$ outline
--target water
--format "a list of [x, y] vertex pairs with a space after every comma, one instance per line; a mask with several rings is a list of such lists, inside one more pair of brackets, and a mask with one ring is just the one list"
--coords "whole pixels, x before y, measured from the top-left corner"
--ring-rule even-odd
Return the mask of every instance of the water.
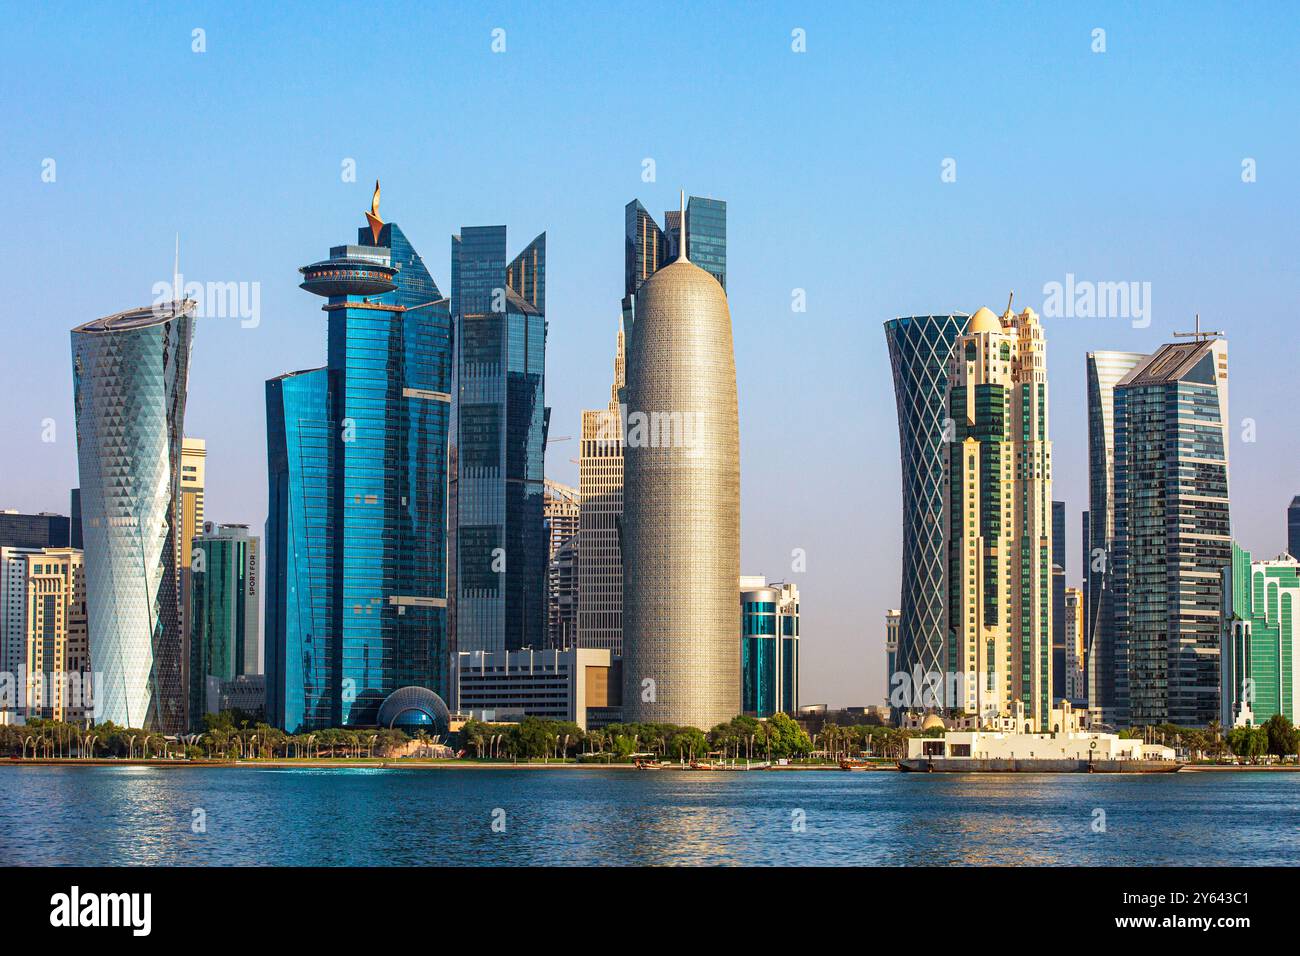
[[[619, 771], [177, 768], [0, 766], [0, 864], [155, 865], [616, 865], [731, 864], [823, 865], [1295, 865], [1300, 859], [1300, 773], [1186, 773], [1153, 776], [1043, 775], [968, 776], [830, 772], [700, 773]], [[205, 813], [207, 833], [191, 832], [196, 808]], [[504, 810], [505, 833], [492, 832], [493, 811]], [[1105, 812], [1105, 833], [1092, 832], [1097, 808]], [[806, 829], [793, 829], [802, 810]]]

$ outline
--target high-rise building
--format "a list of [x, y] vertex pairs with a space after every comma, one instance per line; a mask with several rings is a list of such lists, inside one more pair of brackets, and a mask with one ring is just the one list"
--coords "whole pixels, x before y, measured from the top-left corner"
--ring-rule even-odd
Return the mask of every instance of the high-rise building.
[[722, 284], [683, 255], [646, 279], [635, 292], [634, 317], [628, 345], [624, 455], [623, 565], [624, 717], [631, 721], [676, 723], [706, 729], [735, 716], [740, 710], [740, 651], [736, 637], [740, 521], [740, 478], [737, 398], [731, 318]]
[[452, 240], [452, 313], [455, 343], [450, 488], [452, 516], [450, 555], [452, 633], [456, 652], [495, 651], [543, 647], [547, 636], [547, 542], [543, 511], [544, 465], [548, 412], [545, 406], [545, 234], [538, 235], [514, 260], [508, 260], [506, 227], [468, 227]]
[[25, 713], [26, 695], [24, 677], [27, 673], [27, 555], [41, 552], [41, 548], [0, 546], [0, 711], [15, 717]]
[[599, 410], [583, 410], [581, 420], [581, 440], [579, 464], [581, 509], [578, 543], [578, 642], [581, 647], [609, 650], [616, 658], [622, 656], [622, 564], [621, 525], [623, 510], [623, 426], [620, 408], [620, 395], [625, 386], [624, 332], [618, 331], [613, 383], [607, 408]]
[[202, 717], [207, 711], [207, 683], [209, 678], [227, 681], [239, 676], [260, 675], [259, 652], [259, 560], [260, 538], [250, 535], [246, 525], [223, 524], [217, 527], [208, 522], [201, 534], [193, 539], [193, 563], [191, 567], [190, 609], [189, 715], [191, 731], [202, 730]]
[[84, 324], [71, 332], [88, 625], [92, 669], [102, 682], [103, 694], [96, 707], [100, 720], [170, 733], [183, 732], [185, 707], [176, 540], [180, 530], [180, 463], [195, 303], [188, 300], [127, 311]]
[[796, 584], [776, 582], [768, 584], [764, 576], [743, 576], [739, 579], [741, 610], [741, 709], [744, 714], [757, 717], [768, 717], [777, 712], [793, 715], [798, 713], [799, 649], [799, 593]]
[[1292, 500], [1288, 509], [1287, 516], [1288, 535], [1287, 539], [1288, 545], [1287, 550], [1290, 555], [1300, 560], [1300, 495], [1296, 495]]
[[12, 509], [0, 510], [0, 547], [35, 548], [76, 546], [71, 544], [72, 533], [70, 520], [68, 516], [45, 512], [34, 514], [24, 514]]
[[1116, 709], [1119, 722], [1141, 725], [1169, 722], [1183, 726], [1203, 726], [1220, 715], [1219, 626], [1221, 607], [1221, 572], [1231, 559], [1227, 445], [1228, 381], [1226, 341], [1198, 335], [1194, 341], [1165, 345], [1135, 367], [1115, 386], [1114, 565]]
[[886, 611], [885, 623], [886, 677], [885, 692], [885, 701], [888, 702], [894, 688], [893, 677], [898, 671], [898, 662], [897, 658], [900, 620], [900, 611], [896, 609], [891, 609]]
[[1256, 561], [1234, 542], [1230, 564], [1223, 569], [1222, 646], [1221, 727], [1260, 726], [1278, 713], [1293, 722], [1300, 716], [1300, 613], [1300, 562], [1289, 555], [1280, 555], [1276, 559]]
[[578, 490], [546, 478], [544, 494], [544, 516], [548, 538], [547, 592], [548, 620], [547, 647], [562, 648], [577, 645], [578, 581], [577, 572], [578, 536], [580, 520], [580, 495]]
[[[189, 668], [191, 660], [189, 611], [191, 604], [191, 563], [195, 537], [201, 533], [204, 525], [204, 498], [206, 478], [206, 441], [200, 438], [184, 437], [182, 441], [180, 487], [180, 532], [176, 537], [177, 561], [180, 578], [180, 624], [183, 644], [182, 661], [184, 687], [189, 688], [191, 679]], [[193, 727], [195, 717], [187, 711], [186, 725]], [[187, 689], [187, 708], [194, 699]]]
[[1067, 634], [1065, 616], [1067, 557], [1066, 524], [1066, 512], [1065, 503], [1061, 501], [1051, 501], [1052, 537], [1052, 597], [1053, 619], [1052, 646], [1052, 668], [1053, 680], [1052, 693], [1054, 702], [1067, 696], [1066, 679]]
[[327, 366], [267, 381], [269, 508], [266, 530], [266, 709], [269, 721], [290, 730], [374, 723], [381, 703], [397, 690], [413, 686], [445, 696], [448, 666], [446, 545], [451, 333], [448, 302], [398, 225], [380, 220], [378, 183], [365, 226], [359, 228], [356, 244], [332, 247], [328, 259], [301, 268], [303, 289], [324, 298], [328, 325]]
[[1063, 617], [1065, 640], [1064, 669], [1064, 697], [1080, 710], [1086, 708], [1085, 653], [1083, 639], [1083, 593], [1081, 588], [1067, 587], [1063, 599]]
[[91, 676], [87, 635], [86, 600], [82, 551], [70, 548], [47, 548], [26, 555], [26, 586], [27, 590], [25, 676], [26, 693], [25, 716], [72, 722], [85, 720], [92, 712]]
[[[907, 673], [909, 688], [928, 679], [939, 679], [946, 673], [945, 568], [943, 513], [943, 472], [951, 430], [945, 427], [949, 367], [956, 340], [965, 331], [969, 317], [963, 313], [905, 317], [888, 320], [884, 326], [891, 362], [899, 428], [902, 481], [902, 551], [897, 663], [893, 674]], [[920, 708], [930, 702], [909, 693], [908, 707]]]
[[1114, 411], [1114, 388], [1137, 364], [1149, 357], [1141, 352], [1096, 351], [1086, 355], [1087, 405], [1089, 437], [1089, 507], [1082, 570], [1085, 597], [1084, 628], [1087, 667], [1088, 705], [1099, 720], [1114, 725], [1118, 719], [1115, 696], [1114, 569], [1114, 458], [1115, 454]]
[[1030, 308], [1016, 315], [1009, 308], [1000, 319], [985, 307], [973, 314], [967, 331], [955, 343], [949, 376], [948, 412], [954, 433], [947, 447], [945, 530], [948, 600], [948, 666], [958, 698], [954, 706], [979, 717], [1007, 716], [1019, 700], [1033, 728], [1048, 730], [1053, 702], [1051, 567], [1052, 562], [1051, 451], [1045, 337], [1037, 316]]

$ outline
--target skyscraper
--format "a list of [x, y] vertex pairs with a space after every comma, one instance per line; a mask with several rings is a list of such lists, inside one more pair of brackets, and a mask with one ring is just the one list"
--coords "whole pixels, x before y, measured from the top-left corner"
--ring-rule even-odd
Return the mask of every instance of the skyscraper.
[[736, 632], [739, 567], [739, 445], [737, 399], [731, 320], [722, 284], [683, 255], [648, 278], [635, 293], [635, 318], [628, 343], [623, 537], [624, 715], [627, 720], [676, 723], [708, 729], [740, 711], [740, 655]]
[[892, 677], [898, 670], [897, 658], [900, 611], [896, 609], [886, 610], [886, 637], [885, 641], [886, 657], [886, 670], [885, 699], [888, 703], [893, 688]]
[[1052, 500], [1052, 601], [1053, 615], [1052, 638], [1052, 670], [1053, 678], [1052, 693], [1054, 702], [1067, 696], [1066, 679], [1067, 633], [1065, 615], [1067, 554], [1065, 502]]
[[191, 568], [191, 604], [188, 616], [190, 622], [189, 715], [191, 731], [200, 731], [206, 710], [207, 680], [211, 676], [224, 680], [259, 674], [259, 537], [249, 535], [247, 526], [224, 524], [217, 527], [208, 524], [201, 535], [193, 540], [195, 563]]
[[548, 539], [547, 588], [548, 620], [547, 646], [553, 648], [576, 647], [578, 598], [577, 555], [577, 539], [580, 521], [580, 496], [578, 490], [546, 478], [544, 493], [544, 516]]
[[1173, 723], [1184, 726], [1202, 726], [1220, 715], [1219, 643], [1222, 569], [1231, 561], [1226, 427], [1228, 408], [1227, 342], [1198, 335], [1194, 341], [1165, 345], [1133, 368], [1115, 387], [1114, 553], [1116, 700], [1117, 719], [1130, 724]]
[[26, 555], [26, 624], [25, 683], [27, 690], [25, 712], [28, 718], [40, 717], [60, 721], [79, 721], [89, 716], [92, 699], [84, 578], [83, 552], [72, 548], [45, 548]]
[[1085, 657], [1087, 666], [1088, 704], [1102, 722], [1113, 725], [1118, 719], [1115, 695], [1114, 589], [1113, 585], [1115, 516], [1114, 489], [1115, 438], [1114, 427], [1114, 388], [1136, 365], [1149, 357], [1141, 352], [1096, 351], [1086, 355], [1087, 404], [1089, 437], [1089, 503], [1086, 550], [1083, 555]]
[[792, 715], [798, 713], [799, 649], [799, 593], [796, 584], [778, 582], [768, 583], [764, 576], [742, 576], [739, 581], [741, 612], [741, 710], [745, 714], [757, 717], [768, 717], [778, 712]]
[[1083, 638], [1083, 594], [1080, 588], [1066, 587], [1064, 597], [1062, 614], [1065, 634], [1064, 675], [1065, 697], [1076, 708], [1082, 709], [1086, 706], [1085, 657]]
[[1272, 560], [1255, 560], [1234, 542], [1231, 561], [1223, 570], [1221, 716], [1222, 727], [1263, 725], [1275, 714], [1282, 714], [1293, 723], [1300, 714], [1300, 583], [1300, 563], [1287, 554]]
[[547, 632], [546, 566], [548, 553], [543, 512], [544, 464], [548, 411], [545, 407], [545, 234], [538, 235], [517, 257], [508, 261], [506, 227], [468, 227], [452, 240], [452, 283], [451, 306], [455, 342], [450, 490], [453, 520], [450, 545], [451, 611], [455, 652], [516, 650], [523, 647], [542, 648]]
[[1287, 516], [1288, 535], [1287, 539], [1288, 545], [1288, 553], [1300, 560], [1300, 495], [1296, 495], [1292, 500], [1288, 509]]
[[[189, 613], [191, 602], [191, 568], [193, 540], [202, 531], [204, 523], [204, 501], [206, 478], [206, 443], [204, 439], [188, 437], [182, 439], [180, 489], [180, 532], [176, 537], [177, 559], [180, 577], [180, 612], [181, 616], [183, 684], [187, 689], [190, 684], [189, 666], [191, 658], [190, 640], [191, 632]], [[192, 727], [193, 721], [187, 710], [186, 724]], [[186, 706], [193, 700], [187, 690]]]
[[1051, 454], [1045, 337], [1036, 314], [1028, 308], [1016, 315], [1009, 308], [1000, 319], [985, 307], [972, 315], [967, 331], [955, 343], [949, 377], [948, 411], [954, 433], [947, 447], [945, 529], [948, 601], [948, 668], [957, 681], [957, 707], [980, 717], [1008, 715], [1019, 700], [1034, 728], [1048, 730], [1052, 705], [1051, 496]]
[[[946, 456], [946, 400], [950, 362], [956, 341], [966, 328], [968, 316], [964, 313], [903, 317], [884, 323], [891, 362], [899, 428], [902, 481], [902, 551], [897, 663], [893, 674], [908, 674], [910, 682], [946, 673], [945, 578], [942, 477]], [[924, 702], [909, 694], [909, 706], [921, 707]]]
[[618, 331], [613, 380], [606, 409], [582, 411], [579, 467], [581, 506], [578, 545], [578, 640], [580, 647], [610, 650], [615, 657], [621, 657], [623, 648], [622, 631], [623, 581], [621, 535], [624, 470], [620, 396], [625, 386], [625, 338], [622, 329]]
[[102, 677], [103, 697], [96, 705], [100, 720], [176, 734], [184, 729], [184, 695], [176, 537], [180, 532], [180, 464], [195, 302], [187, 300], [127, 311], [83, 324], [71, 332], [88, 624], [92, 670]]
[[450, 416], [450, 315], [448, 303], [398, 225], [380, 220], [378, 183], [366, 225], [358, 230], [357, 244], [332, 247], [328, 259], [301, 268], [303, 289], [325, 298], [328, 327], [327, 366], [283, 375], [267, 382], [269, 509], [266, 531], [266, 679], [268, 719], [289, 730], [374, 723], [380, 703], [398, 689], [414, 686], [445, 695], [448, 663], [446, 533], [447, 439]]

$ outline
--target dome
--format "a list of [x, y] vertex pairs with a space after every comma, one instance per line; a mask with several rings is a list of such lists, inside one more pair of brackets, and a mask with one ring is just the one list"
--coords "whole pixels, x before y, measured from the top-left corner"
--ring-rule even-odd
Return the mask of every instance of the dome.
[[967, 330], [967, 334], [977, 333], [998, 332], [1003, 331], [1001, 322], [993, 312], [986, 307], [981, 307], [970, 319]]
[[926, 716], [921, 726], [921, 731], [928, 731], [934, 729], [945, 729], [946, 725], [940, 716], [932, 713]]
[[450, 722], [449, 709], [438, 694], [423, 687], [412, 685], [398, 689], [388, 696], [379, 707], [377, 722], [383, 728], [414, 729], [431, 729], [444, 733], [448, 731]]

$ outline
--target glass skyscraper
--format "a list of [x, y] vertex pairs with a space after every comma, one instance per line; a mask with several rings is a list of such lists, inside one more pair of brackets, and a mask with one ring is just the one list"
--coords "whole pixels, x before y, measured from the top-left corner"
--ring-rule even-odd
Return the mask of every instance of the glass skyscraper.
[[1114, 598], [1113, 575], [1115, 437], [1114, 430], [1114, 388], [1137, 364], [1149, 357], [1143, 353], [1112, 351], [1095, 351], [1086, 354], [1089, 479], [1089, 510], [1086, 514], [1082, 572], [1084, 597], [1084, 636], [1088, 706], [1108, 725], [1117, 720], [1115, 693]]
[[765, 578], [742, 576], [740, 580], [741, 626], [741, 707], [744, 714], [757, 717], [768, 717], [775, 713], [796, 714], [798, 709], [799, 621], [799, 593], [796, 585], [777, 582], [768, 584]]
[[186, 616], [190, 629], [189, 652], [189, 720], [191, 732], [202, 731], [206, 706], [206, 683], [209, 676], [225, 680], [259, 673], [259, 538], [250, 535], [244, 525], [222, 525], [217, 528], [208, 525], [203, 533], [193, 538], [190, 572], [189, 605]]
[[325, 298], [328, 321], [327, 366], [267, 381], [269, 511], [266, 532], [266, 658], [268, 718], [288, 730], [374, 723], [379, 704], [395, 690], [412, 684], [445, 695], [448, 660], [445, 541], [447, 522], [447, 440], [450, 417], [450, 309], [422, 261], [398, 226], [378, 219], [378, 186], [368, 226], [360, 228], [356, 244], [331, 248], [329, 259], [301, 268], [304, 289]]
[[896, 672], [923, 677], [945, 673], [945, 614], [943, 524], [943, 469], [945, 457], [945, 407], [950, 362], [956, 340], [965, 330], [969, 317], [963, 313], [906, 317], [889, 320], [884, 326], [891, 361], [898, 419], [902, 481], [902, 561], [897, 653], [895, 659]]
[[1279, 713], [1294, 723], [1300, 713], [1300, 587], [1300, 563], [1288, 554], [1273, 559], [1256, 561], [1234, 542], [1231, 551], [1231, 563], [1223, 570], [1221, 725], [1225, 728], [1242, 725], [1260, 726]]
[[540, 235], [512, 260], [508, 260], [506, 227], [466, 227], [452, 241], [451, 314], [455, 330], [453, 429], [451, 436], [450, 502], [453, 528], [449, 549], [452, 631], [456, 652], [495, 651], [545, 647], [547, 628], [547, 535], [543, 512], [545, 451], [548, 411], [545, 407], [545, 234]]
[[185, 300], [120, 313], [79, 326], [71, 332], [88, 627], [92, 671], [100, 676], [101, 697], [95, 701], [97, 720], [177, 734], [185, 729], [185, 697], [176, 538], [180, 528], [179, 496], [183, 428], [195, 303]]
[[1132, 725], [1170, 723], [1200, 727], [1219, 717], [1221, 572], [1231, 559], [1226, 428], [1228, 408], [1227, 347], [1223, 339], [1168, 344], [1134, 367], [1115, 387], [1114, 544], [1116, 707], [1118, 720]]
[[1292, 499], [1287, 513], [1288, 529], [1288, 553], [1300, 560], [1300, 520], [1300, 494]]

